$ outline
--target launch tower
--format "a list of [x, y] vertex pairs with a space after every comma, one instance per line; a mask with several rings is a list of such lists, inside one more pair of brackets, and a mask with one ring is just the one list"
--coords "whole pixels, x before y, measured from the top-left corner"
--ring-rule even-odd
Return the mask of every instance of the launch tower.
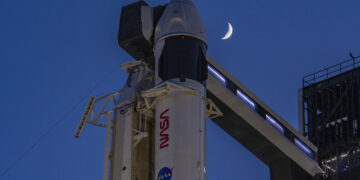
[[353, 57], [351, 59], [304, 77], [303, 80], [303, 87], [299, 92], [300, 121], [299, 128], [306, 137], [318, 147], [318, 162], [327, 172], [326, 180], [354, 180], [360, 178], [360, 151], [359, 147], [360, 133], [359, 127], [360, 119], [360, 57]]

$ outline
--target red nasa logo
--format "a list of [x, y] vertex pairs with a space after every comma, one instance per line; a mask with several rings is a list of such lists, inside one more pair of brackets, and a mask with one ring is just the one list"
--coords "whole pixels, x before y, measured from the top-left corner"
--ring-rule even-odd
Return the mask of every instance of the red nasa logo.
[[169, 117], [164, 115], [169, 111], [169, 108], [167, 109], [161, 113], [160, 118], [160, 149], [161, 149], [165, 148], [169, 146], [168, 142], [169, 140], [169, 133], [168, 135], [167, 131], [169, 128]]

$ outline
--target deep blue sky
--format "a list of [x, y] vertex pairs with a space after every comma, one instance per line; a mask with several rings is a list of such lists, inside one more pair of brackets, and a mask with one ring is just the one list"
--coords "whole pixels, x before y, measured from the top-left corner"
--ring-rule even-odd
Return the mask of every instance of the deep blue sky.
[[[116, 65], [133, 59], [117, 45], [116, 37], [121, 6], [135, 1], [131, 0], [60, 0], [56, 1], [44, 0], [0, 0], [0, 91], [2, 97], [0, 101], [1, 122], [0, 131], [0, 173], [6, 168], [43, 134], [55, 122], [64, 116], [95, 84], [106, 76]], [[233, 0], [229, 1], [209, 0], [194, 0], [208, 32], [208, 54], [290, 123], [297, 128], [297, 89], [301, 87], [301, 80], [303, 76], [348, 58], [349, 50], [356, 56], [360, 55], [360, 0], [300, 0], [296, 1], [282, 0]], [[73, 180], [78, 179], [99, 180], [102, 176], [103, 154], [105, 129], [87, 125], [80, 139], [74, 139], [73, 134], [87, 100], [84, 100], [74, 111], [6, 174], [1, 180]], [[269, 180], [269, 170], [266, 166], [212, 122], [208, 121], [207, 128], [207, 180], [235, 179], [248, 180]], [[126, 76], [125, 72], [118, 68], [102, 85], [94, 90], [92, 94], [101, 95], [122, 88]], [[223, 41], [219, 39], [226, 33], [227, 21], [234, 25], [234, 34], [229, 40]], [[166, 3], [166, 0], [156, 1], [146, 1], [153, 5]]]

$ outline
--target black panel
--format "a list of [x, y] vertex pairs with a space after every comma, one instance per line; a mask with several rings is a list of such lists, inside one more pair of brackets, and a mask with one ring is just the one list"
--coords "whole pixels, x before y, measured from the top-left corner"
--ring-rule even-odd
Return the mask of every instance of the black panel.
[[257, 109], [256, 110], [259, 115], [261, 115], [265, 120], [266, 118], [266, 113], [267, 113], [265, 109], [262, 107], [258, 105], [257, 104]]
[[118, 37], [118, 42], [121, 47], [133, 57], [137, 60], [143, 60], [149, 64], [152, 68], [154, 63], [153, 46], [151, 42], [147, 41], [143, 35], [142, 28], [141, 10], [141, 6], [148, 6], [144, 1], [140, 1], [123, 7], [121, 12], [119, 28]]
[[[226, 85], [228, 89], [236, 95], [237, 93], [236, 92], [238, 88], [233, 82], [228, 80]], [[212, 68], [216, 69], [213, 67], [212, 67]]]
[[207, 63], [205, 53], [206, 48], [204, 43], [200, 40], [195, 38], [184, 36], [176, 36], [165, 39], [165, 44], [161, 56], [159, 60], [159, 76], [163, 81], [175, 78], [180, 78], [180, 80], [185, 80], [185, 78], [195, 80], [200, 82], [204, 82], [207, 78], [208, 71], [207, 70]]

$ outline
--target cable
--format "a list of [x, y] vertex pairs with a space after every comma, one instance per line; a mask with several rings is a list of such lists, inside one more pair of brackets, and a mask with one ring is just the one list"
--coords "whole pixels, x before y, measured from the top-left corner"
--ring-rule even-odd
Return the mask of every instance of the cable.
[[92, 91], [94, 91], [97, 87], [101, 85], [103, 81], [107, 79], [116, 69], [120, 67], [121, 63], [120, 63], [112, 69], [112, 71], [108, 73], [105, 77], [96, 83], [94, 87], [89, 90], [88, 93], [83, 96], [69, 111], [65, 113], [63, 117], [59, 119], [53, 124], [51, 126], [48, 130], [44, 133], [30, 146], [9, 166], [1, 173], [0, 177], [2, 177], [6, 175], [18, 162], [22, 159], [34, 148], [40, 143], [41, 143], [43, 139], [53, 131], [59, 124], [65, 120], [66, 120], [67, 116], [73, 112], [85, 99], [91, 95]]

